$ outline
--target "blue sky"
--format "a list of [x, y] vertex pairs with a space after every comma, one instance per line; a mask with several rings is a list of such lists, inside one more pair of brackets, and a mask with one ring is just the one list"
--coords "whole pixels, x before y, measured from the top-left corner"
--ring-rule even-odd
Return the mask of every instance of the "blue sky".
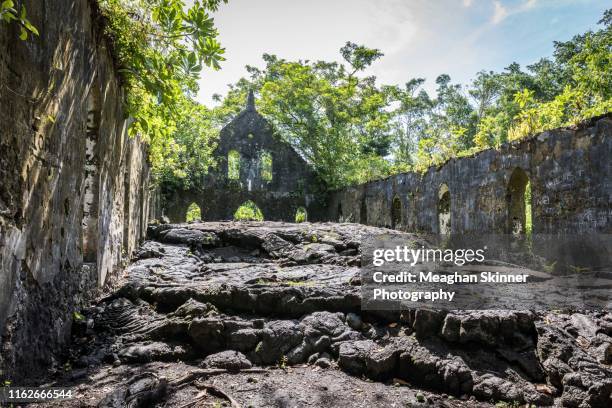
[[228, 85], [246, 75], [245, 64], [263, 66], [261, 54], [270, 53], [288, 59], [339, 60], [338, 50], [347, 40], [380, 49], [386, 54], [368, 70], [367, 74], [377, 75], [379, 83], [401, 84], [415, 77], [426, 77], [426, 90], [431, 91], [435, 88], [434, 79], [441, 73], [448, 73], [454, 82], [468, 83], [480, 69], [500, 71], [514, 61], [524, 66], [552, 53], [554, 40], [567, 40], [576, 34], [594, 28], [606, 8], [612, 7], [612, 2], [602, 0], [327, 0], [291, 1], [287, 0], [231, 0], [215, 14], [215, 21], [220, 33], [219, 39], [226, 50], [226, 59], [220, 71], [204, 70], [197, 99], [208, 105], [212, 104], [213, 93], [225, 94]]

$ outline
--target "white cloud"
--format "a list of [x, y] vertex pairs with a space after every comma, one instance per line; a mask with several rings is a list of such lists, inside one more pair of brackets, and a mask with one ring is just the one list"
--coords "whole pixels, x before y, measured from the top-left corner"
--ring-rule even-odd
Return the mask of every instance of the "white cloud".
[[493, 24], [497, 24], [504, 20], [509, 14], [508, 10], [502, 5], [500, 1], [494, 1], [494, 13], [492, 17], [492, 22]]
[[493, 3], [494, 7], [494, 11], [493, 15], [491, 19], [492, 24], [497, 24], [501, 22], [508, 17], [512, 15], [522, 13], [534, 8], [537, 4], [538, 0], [526, 0], [519, 5], [515, 7], [510, 9], [506, 7], [498, 0], [494, 0]]
[[[214, 104], [210, 96], [215, 93], [226, 94], [228, 85], [247, 75], [244, 65], [248, 64], [263, 68], [262, 53], [270, 53], [289, 60], [303, 59], [332, 61], [341, 59], [338, 50], [347, 40], [382, 50], [385, 56], [370, 67], [364, 75], [376, 75], [380, 84], [401, 84], [414, 77], [428, 78], [425, 87], [430, 92], [436, 89], [434, 80], [440, 73], [448, 73], [454, 82], [466, 83], [482, 68], [500, 70], [514, 60], [522, 64], [532, 62], [533, 58], [521, 59], [522, 45], [516, 41], [506, 41], [505, 29], [516, 31], [526, 22], [519, 18], [512, 27], [500, 27], [512, 16], [518, 13], [534, 13], [549, 6], [549, 2], [529, 0], [460, 0], [389, 0], [378, 2], [367, 0], [311, 0], [307, 2], [289, 2], [285, 0], [232, 0], [213, 15], [220, 34], [219, 40], [226, 49], [226, 59], [220, 71], [205, 70], [200, 85], [199, 100], [207, 104]], [[561, 14], [547, 14], [541, 27], [533, 28], [543, 33], [549, 19]], [[494, 22], [492, 16], [497, 3], [499, 8]], [[545, 47], [541, 53], [531, 53], [538, 56], [550, 50]], [[554, 0], [569, 3], [577, 0]]]

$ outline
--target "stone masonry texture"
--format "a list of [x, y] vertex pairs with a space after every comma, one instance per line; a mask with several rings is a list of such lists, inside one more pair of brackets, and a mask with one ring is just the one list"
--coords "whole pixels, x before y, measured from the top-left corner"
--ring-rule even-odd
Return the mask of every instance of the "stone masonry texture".
[[[172, 191], [166, 194], [165, 212], [172, 222], [184, 222], [188, 206], [193, 202], [200, 206], [203, 220], [231, 220], [235, 211], [247, 200], [253, 201], [261, 210], [265, 220], [278, 220], [293, 221], [298, 207], [305, 207], [311, 218], [321, 211], [321, 196], [316, 194], [319, 190], [315, 175], [308, 164], [286, 143], [275, 133], [270, 123], [256, 110], [251, 92], [246, 108], [221, 130], [218, 147], [214, 153], [218, 163], [217, 168], [210, 171], [206, 179], [198, 189], [186, 191]], [[228, 178], [228, 156], [231, 152], [240, 158], [238, 179]], [[262, 171], [263, 165], [262, 154], [269, 154], [272, 163], [271, 180], [266, 180]]]
[[[404, 173], [361, 185], [348, 187], [330, 194], [326, 218], [330, 220], [346, 220], [370, 225], [393, 227], [400, 230], [439, 233], [445, 198], [450, 198], [450, 233], [459, 234], [468, 232], [503, 233], [511, 232], [513, 175], [521, 174], [524, 182], [529, 181], [532, 193], [531, 199], [533, 232], [574, 234], [595, 232], [612, 233], [612, 116], [606, 116], [592, 119], [575, 128], [558, 129], [544, 132], [521, 141], [505, 144], [498, 150], [487, 150], [470, 157], [453, 159], [438, 167], [431, 167], [424, 174]], [[447, 189], [450, 195], [442, 194]]]
[[102, 33], [99, 14], [94, 2], [85, 0], [24, 1], [29, 17], [41, 35], [20, 42], [16, 24], [0, 26], [0, 139], [0, 378], [14, 380], [35, 375], [41, 368], [52, 366], [54, 353], [62, 349], [69, 338], [74, 312], [89, 301], [98, 289], [114, 277], [137, 246], [147, 227], [149, 169], [145, 144], [127, 135], [127, 122], [122, 108], [123, 94], [108, 44]]

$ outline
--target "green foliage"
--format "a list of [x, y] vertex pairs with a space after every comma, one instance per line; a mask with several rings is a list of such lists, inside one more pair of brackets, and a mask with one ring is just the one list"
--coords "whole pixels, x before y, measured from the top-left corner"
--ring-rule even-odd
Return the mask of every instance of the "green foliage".
[[340, 50], [347, 64], [321, 61], [287, 61], [272, 55], [263, 55], [267, 66], [262, 70], [252, 67], [246, 67], [251, 75], [250, 79], [242, 79], [233, 85], [219, 108], [219, 117], [229, 117], [236, 114], [243, 105], [248, 89], [256, 89], [259, 93], [258, 109], [271, 120], [282, 137], [292, 145], [315, 169], [320, 176], [332, 187], [379, 177], [388, 174], [389, 163], [383, 158], [388, 154], [391, 137], [391, 123], [392, 113], [387, 110], [389, 103], [389, 93], [376, 86], [374, 78], [356, 76], [366, 67], [382, 55], [379, 51], [349, 43]]
[[191, 203], [188, 208], [186, 214], [186, 222], [196, 221], [202, 219], [201, 214], [201, 210], [199, 206], [195, 203]]
[[203, 179], [208, 172], [210, 167], [217, 165], [212, 154], [217, 145], [218, 129], [216, 125], [213, 111], [189, 99], [184, 98], [179, 101], [177, 105], [182, 114], [176, 117], [167, 137], [157, 139], [156, 143], [152, 143], [149, 150], [150, 159], [153, 164], [153, 172], [156, 179], [167, 188], [195, 189], [202, 184]]
[[265, 181], [271, 182], [273, 178], [273, 161], [272, 156], [268, 151], [263, 151], [260, 156], [260, 166], [261, 178]]
[[508, 140], [516, 140], [544, 130], [575, 124], [590, 117], [607, 113], [612, 110], [611, 29], [612, 11], [608, 9], [600, 23], [605, 26], [600, 30], [579, 35], [569, 41], [555, 43], [554, 59], [544, 58], [522, 70], [518, 64], [512, 63], [501, 73], [481, 71], [467, 88], [451, 84], [448, 75], [442, 75], [435, 81], [438, 85], [437, 98], [431, 98], [423, 91], [419, 91], [423, 79], [414, 79], [407, 83], [404, 89], [394, 89], [395, 99], [400, 102], [395, 118], [397, 128], [393, 140], [394, 169], [401, 170], [400, 163], [411, 170], [424, 170], [432, 164], [440, 164], [452, 157], [462, 157], [487, 148], [497, 148]]
[[254, 202], [249, 200], [244, 203], [238, 208], [234, 214], [234, 219], [240, 221], [264, 221], [263, 215], [261, 211]]
[[409, 80], [403, 88], [397, 87], [388, 87], [386, 91], [391, 93], [393, 100], [397, 101], [398, 105], [394, 112], [393, 130], [394, 134], [393, 142], [394, 154], [394, 161], [399, 171], [408, 170], [414, 165], [415, 157], [417, 151], [420, 138], [426, 131], [428, 124], [428, 119], [427, 114], [433, 106], [434, 102], [425, 91], [421, 89], [425, 81], [423, 78]]
[[19, 11], [15, 8], [14, 0], [0, 0], [0, 21], [4, 21], [6, 23], [14, 22], [19, 25], [20, 32], [19, 37], [23, 41], [27, 40], [29, 33], [39, 36], [38, 30], [31, 23], [27, 18], [27, 14], [25, 5], [22, 5]]
[[[133, 120], [130, 130], [131, 135], [138, 134], [150, 141], [154, 171], [168, 175], [176, 170], [177, 179], [184, 179], [187, 175], [182, 174], [192, 163], [183, 150], [183, 142], [207, 145], [200, 137], [196, 138], [189, 127], [200, 128], [204, 125], [188, 114], [198, 109], [190, 98], [197, 90], [197, 84], [203, 65], [218, 69], [223, 58], [224, 50], [216, 40], [217, 34], [212, 17], [207, 13], [228, 0], [196, 0], [190, 8], [186, 8], [183, 0], [98, 0], [107, 22], [105, 29], [112, 41], [113, 50], [120, 65], [127, 93], [127, 113]], [[206, 146], [202, 151], [195, 151], [205, 158], [210, 146]]]
[[533, 90], [525, 89], [517, 93], [515, 99], [521, 110], [515, 117], [515, 121], [508, 131], [509, 139], [519, 139], [533, 133], [561, 126], [575, 124], [585, 119], [612, 111], [612, 52], [612, 23], [609, 9], [600, 23], [605, 24], [604, 29], [576, 36], [570, 41], [563, 43], [555, 43], [556, 69], [559, 73], [555, 76], [566, 79], [561, 82], [562, 89], [550, 98], [538, 98]]
[[[259, 95], [258, 110], [271, 120], [280, 137], [292, 145], [331, 189], [407, 171], [422, 171], [432, 165], [439, 165], [453, 157], [461, 157], [551, 128], [574, 124], [586, 118], [612, 111], [611, 34], [612, 11], [608, 10], [601, 21], [603, 28], [577, 36], [568, 41], [556, 43], [552, 58], [544, 58], [524, 68], [513, 62], [501, 72], [481, 71], [468, 86], [455, 85], [445, 73], [436, 79], [437, 89], [434, 97], [423, 90], [424, 78], [412, 79], [402, 86], [377, 85], [376, 78], [364, 72], [383, 56], [382, 52], [349, 42], [339, 50], [342, 62], [287, 60], [265, 53], [263, 69], [247, 66], [248, 76], [231, 85], [226, 97], [214, 96], [220, 105], [211, 110], [191, 100], [197, 89], [197, 80], [204, 65], [218, 69], [224, 52], [216, 40], [217, 32], [208, 13], [226, 0], [197, 1], [187, 10], [181, 0], [99, 0], [108, 22], [107, 31], [114, 40], [113, 46], [126, 82], [128, 112], [134, 119], [130, 132], [143, 134], [151, 143], [150, 152], [154, 175], [166, 186], [193, 189], [199, 187], [211, 166], [216, 166], [212, 156], [220, 128], [243, 109], [248, 90], [252, 89]], [[228, 178], [237, 179], [240, 173], [240, 158], [235, 151], [228, 156]], [[272, 180], [272, 163], [263, 155], [260, 159], [260, 172], [264, 180]]]
[[282, 356], [279, 361], [278, 366], [278, 367], [282, 369], [287, 369], [288, 359], [286, 355], [282, 355]]
[[340, 53], [345, 61], [352, 67], [352, 71], [348, 76], [352, 76], [359, 71], [362, 71], [371, 65], [375, 61], [384, 55], [383, 53], [376, 49], [370, 49], [362, 45], [358, 45], [351, 42], [347, 42], [344, 47], [340, 48]]
[[476, 133], [474, 137], [474, 142], [477, 149], [485, 149], [491, 147], [497, 148], [502, 144], [507, 141], [507, 131], [509, 119], [507, 115], [502, 112], [498, 112], [498, 113], [483, 117], [478, 124]]
[[74, 311], [73, 314], [73, 319], [76, 321], [84, 321], [85, 319], [85, 317], [80, 313], [76, 311]]
[[446, 73], [436, 79], [436, 97], [431, 97], [423, 88], [424, 78], [411, 79], [403, 86], [378, 86], [374, 77], [362, 75], [364, 70], [384, 55], [379, 51], [349, 42], [339, 51], [345, 63], [318, 61], [289, 61], [267, 54], [263, 56], [266, 66], [262, 69], [246, 66], [250, 76], [232, 85], [226, 98], [216, 97], [222, 104], [214, 110], [219, 121], [226, 121], [241, 110], [248, 90], [253, 89], [260, 93], [259, 110], [271, 120], [282, 137], [287, 141], [311, 164], [329, 187], [335, 188], [412, 170], [423, 171], [432, 165], [439, 165], [451, 158], [467, 156], [488, 148], [497, 148], [509, 140], [516, 140], [550, 128], [574, 124], [586, 118], [612, 111], [611, 31], [612, 12], [607, 11], [601, 21], [603, 29], [577, 36], [567, 42], [556, 42], [554, 58], [543, 58], [524, 70], [514, 62], [501, 72], [481, 71], [467, 87], [454, 84]]
[[228, 171], [227, 177], [231, 180], [235, 180], [239, 179], [240, 175], [240, 168], [241, 160], [240, 153], [234, 150], [229, 151], [227, 159]]
[[612, 80], [611, 59], [612, 33], [611, 29], [612, 13], [609, 9], [600, 22], [605, 27], [598, 31], [576, 36], [571, 41], [555, 43], [554, 59], [543, 58], [523, 71], [518, 64], [513, 63], [500, 73], [480, 71], [470, 85], [464, 88], [451, 84], [448, 75], [441, 75], [436, 81], [438, 86], [436, 99], [432, 99], [422, 92], [417, 95], [416, 90], [423, 80], [412, 80], [398, 95], [402, 107], [397, 112], [397, 120], [405, 130], [396, 132], [395, 159], [406, 163], [414, 170], [423, 170], [433, 164], [440, 164], [452, 157], [466, 156], [487, 148], [497, 148], [506, 141], [520, 139], [544, 130], [575, 124], [590, 117], [612, 111]]
[[298, 223], [302, 223], [307, 221], [307, 213], [305, 208], [303, 207], [299, 207], [296, 212], [295, 218], [295, 222]]

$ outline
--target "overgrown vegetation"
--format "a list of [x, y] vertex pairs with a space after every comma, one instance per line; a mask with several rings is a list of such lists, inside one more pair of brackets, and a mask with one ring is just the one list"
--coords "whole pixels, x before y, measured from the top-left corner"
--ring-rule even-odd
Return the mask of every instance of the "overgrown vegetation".
[[302, 223], [307, 221], [307, 213], [305, 208], [303, 207], [299, 207], [296, 212], [295, 218], [295, 222], [298, 223]]
[[126, 91], [126, 102], [127, 112], [133, 120], [130, 130], [131, 135], [139, 134], [149, 142], [151, 160], [156, 175], [164, 181], [185, 184], [187, 187], [196, 182], [212, 163], [210, 154], [214, 146], [212, 119], [207, 109], [192, 100], [198, 89], [197, 82], [204, 65], [218, 70], [223, 59], [224, 50], [216, 39], [218, 33], [209, 12], [215, 10], [228, 0], [195, 0], [189, 9], [182, 0], [98, 0], [103, 14], [107, 21], [105, 28], [113, 43], [113, 50], [120, 65]]
[[271, 153], [266, 151], [262, 151], [260, 155], [260, 167], [261, 177], [264, 181], [271, 182], [273, 178], [273, 159]]
[[234, 214], [234, 219], [238, 221], [263, 221], [264, 219], [263, 215], [261, 211], [257, 205], [253, 201], [248, 200], [239, 207]]
[[531, 183], [528, 181], [525, 188], [524, 201], [525, 199], [525, 232], [527, 236], [531, 236], [533, 230], [532, 213], [532, 198]]
[[251, 75], [250, 79], [242, 79], [232, 86], [218, 109], [220, 116], [225, 116], [227, 120], [241, 109], [249, 89], [256, 89], [260, 95], [258, 110], [271, 120], [279, 132], [317, 171], [319, 175], [333, 187], [344, 184], [382, 176], [381, 168], [385, 165], [392, 136], [391, 113], [387, 109], [391, 101], [390, 94], [377, 87], [373, 77], [359, 77], [361, 72], [382, 56], [381, 52], [348, 42], [340, 51], [345, 64], [331, 62], [287, 61], [272, 55], [263, 55], [266, 66], [263, 70], [253, 67], [246, 67]]
[[224, 98], [217, 96], [222, 105], [215, 110], [221, 121], [228, 120], [242, 108], [248, 89], [255, 89], [259, 93], [258, 109], [270, 119], [283, 137], [315, 168], [331, 188], [366, 181], [403, 171], [424, 171], [428, 166], [440, 164], [452, 157], [461, 157], [545, 130], [575, 124], [582, 120], [612, 111], [612, 78], [610, 49], [612, 45], [612, 10], [607, 10], [600, 22], [602, 29], [578, 35], [566, 42], [556, 42], [553, 57], [542, 59], [524, 69], [514, 62], [501, 72], [479, 72], [468, 86], [453, 84], [450, 77], [444, 74], [436, 78], [436, 95], [432, 96], [422, 89], [425, 80], [421, 78], [411, 79], [403, 86], [377, 85], [375, 77], [362, 75], [365, 70], [383, 56], [380, 51], [348, 43], [339, 51], [344, 63], [320, 61], [288, 61], [273, 55], [264, 55], [265, 68], [246, 67], [251, 76], [235, 83]]
[[241, 160], [240, 153], [234, 150], [230, 150], [228, 154], [228, 160], [227, 164], [228, 168], [228, 179], [235, 180], [239, 179], [240, 175], [240, 168]]
[[[423, 90], [424, 78], [409, 79], [403, 86], [381, 85], [365, 71], [383, 57], [382, 51], [348, 42], [339, 50], [341, 63], [324, 61], [289, 61], [273, 55], [264, 54], [265, 68], [246, 67], [250, 75], [233, 84], [225, 97], [215, 96], [220, 106], [208, 108], [194, 101], [203, 67], [219, 69], [225, 51], [219, 43], [211, 13], [228, 0], [196, 0], [190, 8], [181, 0], [98, 0], [126, 90], [127, 113], [133, 120], [129, 133], [139, 134], [150, 143], [150, 159], [155, 177], [168, 189], [198, 188], [214, 162], [213, 153], [220, 128], [244, 107], [247, 91], [254, 88], [259, 97], [258, 108], [275, 126], [281, 136], [316, 169], [321, 178], [332, 188], [363, 182], [403, 171], [422, 171], [431, 165], [440, 164], [452, 157], [470, 155], [485, 148], [496, 148], [506, 141], [519, 139], [539, 131], [572, 124], [612, 110], [612, 76], [611, 72], [612, 10], [606, 11], [600, 22], [602, 28], [579, 35], [566, 42], [556, 42], [554, 54], [524, 68], [513, 62], [502, 72], [479, 72], [468, 86], [455, 85], [447, 74], [438, 76], [435, 97]], [[12, 0], [0, 2], [0, 20], [19, 24], [21, 39], [38, 32], [27, 19], [25, 8], [17, 10]], [[262, 159], [262, 176], [271, 179], [271, 164]], [[239, 174], [240, 159], [230, 169], [231, 175]]]
[[195, 203], [191, 203], [188, 208], [186, 214], [186, 221], [189, 222], [194, 221], [198, 221], [202, 219], [201, 214], [201, 210], [199, 206]]

